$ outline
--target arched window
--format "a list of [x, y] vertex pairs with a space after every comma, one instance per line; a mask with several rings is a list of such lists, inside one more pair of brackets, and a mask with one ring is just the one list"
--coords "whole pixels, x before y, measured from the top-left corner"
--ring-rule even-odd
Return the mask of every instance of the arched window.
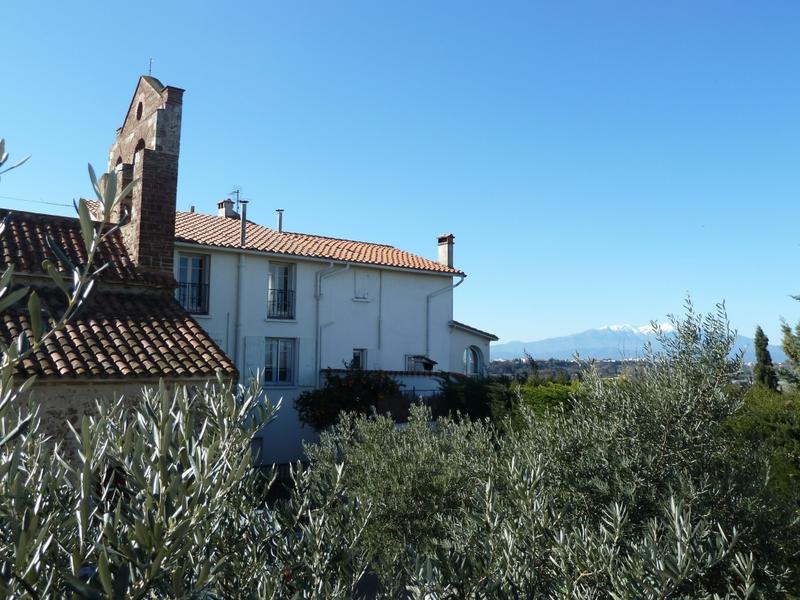
[[144, 139], [140, 138], [137, 143], [134, 149], [133, 154], [130, 161], [132, 165], [136, 163], [136, 156], [139, 151], [144, 149], [145, 148], [145, 144]]
[[122, 158], [120, 155], [117, 160], [115, 164], [116, 167], [122, 163]]
[[482, 360], [482, 354], [479, 348], [475, 346], [469, 346], [464, 351], [463, 360], [464, 374], [471, 376], [478, 376], [482, 374], [483, 367]]

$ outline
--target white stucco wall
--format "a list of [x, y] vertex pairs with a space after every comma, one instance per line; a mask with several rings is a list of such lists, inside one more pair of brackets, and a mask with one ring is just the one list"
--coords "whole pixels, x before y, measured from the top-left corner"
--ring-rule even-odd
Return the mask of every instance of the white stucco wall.
[[467, 348], [473, 346], [479, 350], [482, 359], [481, 374], [485, 374], [490, 358], [490, 342], [487, 338], [456, 328], [451, 328], [450, 333], [450, 359], [451, 371], [460, 373], [464, 373], [464, 353]]
[[[453, 317], [453, 292], [447, 289], [454, 283], [452, 276], [351, 265], [336, 264], [334, 273], [329, 262], [276, 257], [255, 253], [243, 253], [241, 318], [237, 332], [237, 288], [240, 252], [177, 243], [175, 259], [177, 279], [180, 253], [208, 256], [209, 294], [209, 315], [195, 315], [196, 320], [236, 363], [243, 377], [249, 377], [255, 370], [264, 368], [265, 337], [296, 339], [295, 376], [293, 384], [285, 386], [264, 385], [265, 392], [273, 403], [282, 397], [282, 406], [277, 418], [259, 435], [263, 462], [287, 462], [302, 458], [302, 442], [318, 439], [312, 429], [299, 423], [292, 401], [302, 392], [317, 386], [319, 369], [341, 368], [352, 359], [353, 349], [362, 348], [367, 350], [367, 368], [400, 371], [406, 369], [406, 355], [427, 355], [437, 362], [436, 370], [461, 370], [461, 355], [454, 364], [449, 323]], [[291, 320], [267, 319], [267, 295], [270, 260], [295, 265], [296, 318]], [[319, 300], [319, 320], [315, 294], [317, 273], [324, 270], [330, 274], [322, 280], [322, 294]], [[430, 333], [426, 336], [428, 295], [443, 289], [447, 290], [430, 299]]]

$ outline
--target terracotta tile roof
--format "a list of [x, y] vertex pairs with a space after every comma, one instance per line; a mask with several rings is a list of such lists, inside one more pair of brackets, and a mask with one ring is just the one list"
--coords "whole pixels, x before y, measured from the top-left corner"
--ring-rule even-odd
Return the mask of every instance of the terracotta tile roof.
[[[232, 362], [169, 294], [162, 292], [137, 292], [108, 290], [97, 290], [75, 318], [49, 340], [46, 348], [25, 360], [19, 368], [20, 374], [28, 376], [35, 374], [45, 379], [60, 378], [206, 378], [213, 377], [218, 369], [224, 376], [236, 376], [236, 370]], [[8, 341], [24, 330], [30, 335], [29, 317], [23, 302], [0, 315], [0, 337]], [[60, 315], [64, 304], [63, 295], [50, 286], [34, 286], [41, 298], [42, 308], [53, 315]]]
[[[15, 272], [39, 275], [45, 274], [40, 264], [46, 259], [52, 260], [63, 273], [70, 273], [71, 269], [61, 262], [47, 244], [46, 238], [49, 234], [74, 265], [86, 264], [87, 257], [81, 236], [80, 224], [77, 218], [14, 211], [7, 225], [5, 232], [0, 238], [0, 255], [5, 266], [13, 264]], [[98, 249], [95, 260], [97, 265], [108, 264], [101, 277], [105, 282], [122, 282], [134, 284], [149, 284], [174, 285], [174, 281], [167, 281], [163, 274], [140, 270], [131, 260], [123, 243], [121, 234], [118, 230], [105, 239]], [[0, 209], [0, 219], [5, 218], [9, 211], [5, 209]]]
[[[169, 273], [154, 273], [139, 269], [130, 258], [118, 231], [98, 249], [97, 264], [110, 264], [103, 272], [100, 285], [72, 321], [49, 341], [47, 348], [24, 361], [18, 371], [23, 375], [35, 374], [46, 379], [82, 378], [210, 378], [219, 370], [226, 377], [236, 377], [237, 371], [232, 362], [173, 297], [174, 277]], [[47, 244], [46, 235], [51, 236], [73, 264], [84, 264], [87, 258], [81, 238], [79, 220], [73, 218], [14, 211], [0, 239], [0, 253], [4, 268], [12, 263], [19, 283], [30, 283], [40, 296], [42, 308], [55, 318], [64, 312], [64, 296], [48, 281], [34, 277], [45, 276], [41, 264], [44, 259], [51, 259], [65, 272], [70, 269], [59, 261]], [[29, 319], [24, 301], [0, 314], [0, 337], [8, 341], [23, 331], [30, 333]], [[0, 219], [10, 212], [0, 208]]]
[[[248, 221], [246, 232], [246, 248], [250, 250], [287, 255], [385, 266], [456, 275], [463, 275], [462, 271], [387, 245], [290, 232], [282, 232]], [[238, 248], [240, 237], [240, 220], [198, 213], [180, 212], [176, 212], [176, 240], [184, 242], [212, 246]]]

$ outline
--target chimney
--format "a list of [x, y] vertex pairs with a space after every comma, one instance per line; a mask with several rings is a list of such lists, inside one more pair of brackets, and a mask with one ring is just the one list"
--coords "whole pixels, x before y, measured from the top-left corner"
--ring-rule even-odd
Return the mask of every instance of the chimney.
[[231, 199], [226, 199], [218, 202], [218, 216], [228, 218], [239, 218], [239, 214], [233, 209], [234, 203]]
[[[174, 246], [176, 199], [182, 111], [183, 89], [163, 85], [156, 78], [141, 76], [128, 112], [109, 153], [109, 169], [117, 169], [119, 186], [133, 179], [137, 181], [129, 197], [124, 199], [122, 208], [129, 212], [129, 219], [121, 225], [122, 237], [131, 260], [138, 266], [146, 270], [162, 271], [172, 275]], [[119, 209], [114, 216], [119, 219], [121, 215]]]
[[278, 232], [282, 232], [283, 230], [283, 215], [284, 209], [276, 209], [277, 217], [277, 228]]
[[453, 256], [454, 234], [445, 234], [438, 237], [438, 262], [451, 268], [453, 268]]
[[246, 235], [247, 213], [247, 208], [248, 200], [240, 200], [241, 212], [240, 239], [240, 245], [243, 249], [246, 244]]

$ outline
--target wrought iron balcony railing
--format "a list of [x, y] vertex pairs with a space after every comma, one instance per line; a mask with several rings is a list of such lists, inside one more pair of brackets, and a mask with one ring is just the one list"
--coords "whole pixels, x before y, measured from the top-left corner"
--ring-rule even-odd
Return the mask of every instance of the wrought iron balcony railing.
[[178, 282], [176, 293], [176, 298], [186, 311], [192, 314], [208, 314], [209, 310], [209, 285], [206, 283], [200, 283]]
[[295, 294], [294, 290], [276, 289], [270, 288], [268, 291], [268, 318], [279, 319], [295, 319]]

